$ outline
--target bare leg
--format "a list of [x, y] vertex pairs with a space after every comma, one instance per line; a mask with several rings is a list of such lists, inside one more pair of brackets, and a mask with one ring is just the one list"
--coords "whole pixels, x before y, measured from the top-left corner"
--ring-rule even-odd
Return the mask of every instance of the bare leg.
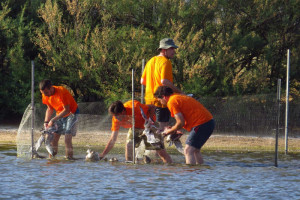
[[65, 150], [66, 158], [71, 159], [73, 159], [73, 153], [72, 138], [72, 134], [65, 134]]
[[[56, 154], [57, 156], [58, 150], [58, 143], [61, 135], [56, 133], [54, 133], [54, 137], [51, 143], [51, 144], [53, 148], [53, 156], [54, 158]], [[53, 158], [52, 157], [49, 153], [49, 158]]]
[[156, 151], [158, 150], [149, 150], [145, 149], [144, 155], [146, 155], [150, 157], [154, 157], [158, 158], [159, 156], [158, 152]]
[[196, 159], [196, 164], [200, 164], [199, 165], [204, 163], [204, 162], [203, 158], [200, 152], [200, 149], [196, 149], [194, 153], [195, 161]]
[[133, 161], [132, 156], [133, 158], [133, 143], [134, 142], [130, 141], [126, 144], [125, 151], [125, 157], [126, 161]]
[[172, 163], [172, 160], [170, 156], [166, 151], [165, 149], [161, 149], [163, 150], [158, 150], [156, 151], [161, 159], [162, 159], [164, 163]]
[[194, 153], [196, 149], [197, 148], [195, 148], [191, 146], [186, 144], [184, 151], [186, 161], [186, 165], [187, 164], [195, 165], [196, 163], [195, 156], [194, 158]]

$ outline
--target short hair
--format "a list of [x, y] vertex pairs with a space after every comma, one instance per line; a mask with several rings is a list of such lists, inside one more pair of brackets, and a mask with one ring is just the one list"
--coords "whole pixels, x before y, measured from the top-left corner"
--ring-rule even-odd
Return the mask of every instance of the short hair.
[[125, 109], [125, 108], [122, 102], [120, 101], [115, 101], [117, 102], [113, 102], [109, 107], [108, 112], [112, 115], [118, 114], [122, 113]]
[[44, 80], [42, 80], [39, 84], [40, 91], [41, 90], [50, 89], [52, 85], [52, 82], [50, 80], [46, 79]]
[[170, 96], [174, 93], [172, 89], [170, 87], [164, 86], [159, 86], [156, 90], [154, 94], [155, 97], [158, 98], [162, 98], [162, 96]]

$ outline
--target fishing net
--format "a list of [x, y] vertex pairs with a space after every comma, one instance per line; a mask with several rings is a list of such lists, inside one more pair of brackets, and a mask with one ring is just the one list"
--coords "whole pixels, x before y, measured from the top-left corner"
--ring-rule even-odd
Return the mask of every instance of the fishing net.
[[[214, 132], [203, 148], [224, 150], [252, 150], [256, 148], [270, 151], [274, 151], [277, 119], [277, 111], [276, 94], [268, 94], [266, 95], [259, 95], [221, 98], [213, 97], [206, 97], [196, 98], [213, 114], [216, 124]], [[92, 148], [98, 152], [102, 152], [109, 140], [111, 133], [111, 117], [107, 112], [107, 106], [102, 102], [87, 102], [78, 104], [80, 112], [78, 119], [77, 135], [73, 138], [74, 154], [84, 154], [88, 148]], [[17, 140], [18, 156], [31, 156], [29, 150], [31, 146], [31, 126], [32, 114], [31, 105], [28, 106], [23, 115], [18, 131]], [[289, 105], [289, 138], [299, 138], [300, 134], [300, 101], [292, 101]], [[36, 104], [34, 110], [34, 142], [40, 137], [40, 129], [42, 129], [46, 107], [45, 105]], [[127, 129], [121, 128], [118, 137], [116, 144], [110, 153], [123, 154], [126, 141]], [[279, 149], [284, 147], [284, 121], [285, 111], [284, 96], [280, 108], [280, 134]], [[59, 153], [64, 155], [64, 136], [62, 136], [59, 145]], [[187, 131], [181, 138], [183, 145], [187, 135]], [[168, 153], [174, 153], [177, 151], [167, 147]], [[174, 124], [175, 120], [171, 119], [170, 124]], [[300, 151], [299, 147], [293, 150]], [[45, 148], [40, 148], [44, 150], [46, 154]], [[297, 139], [290, 142], [298, 141]]]
[[[278, 101], [277, 103], [276, 94], [263, 94], [259, 95], [238, 96], [217, 98], [218, 97], [202, 97], [198, 100], [203, 103], [213, 114], [216, 122], [216, 126], [213, 134], [205, 146], [210, 147], [214, 149], [239, 150], [243, 151], [248, 150], [259, 150], [274, 151], [275, 145], [275, 137], [277, 125], [277, 120], [278, 110], [280, 114], [279, 119], [279, 150], [284, 151], [285, 147], [285, 132], [284, 128], [285, 124], [285, 96], [281, 95], [280, 106], [278, 109]], [[289, 109], [288, 132], [289, 139], [288, 143], [299, 146], [295, 143], [299, 142], [300, 130], [300, 104], [299, 100], [292, 99], [289, 103]], [[292, 151], [300, 151], [300, 147], [296, 147]], [[213, 137], [218, 135], [224, 137]]]
[[[109, 140], [111, 133], [110, 126], [111, 128], [111, 117], [107, 114], [105, 105], [101, 102], [92, 102], [88, 103], [80, 103], [78, 104], [80, 112], [78, 116], [77, 131], [76, 137], [73, 137], [74, 154], [80, 147], [85, 149], [84, 154], [88, 147], [89, 148], [103, 150], [105, 146]], [[43, 127], [44, 117], [46, 109], [45, 105], [36, 104], [34, 110], [34, 115], [32, 114], [31, 104], [29, 104], [23, 115], [21, 122], [19, 126], [17, 137], [17, 152], [19, 157], [30, 157], [31, 155], [30, 149], [31, 145], [32, 123], [32, 117], [34, 116], [34, 126], [33, 132], [34, 138], [35, 143], [41, 135], [41, 130]], [[121, 128], [115, 150], [120, 149], [120, 143], [124, 149], [126, 134], [126, 130]], [[59, 153], [64, 154], [64, 136], [61, 136], [59, 143]], [[41, 151], [46, 153], [45, 148], [41, 147]]]

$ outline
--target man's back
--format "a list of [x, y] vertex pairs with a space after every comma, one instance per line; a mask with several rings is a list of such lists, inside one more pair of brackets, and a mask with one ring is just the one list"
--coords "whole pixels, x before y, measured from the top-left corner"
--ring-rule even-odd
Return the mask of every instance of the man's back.
[[146, 87], [145, 96], [145, 100], [146, 104], [152, 104], [156, 105], [154, 95], [153, 95], [157, 87], [161, 86], [162, 85], [161, 80], [166, 79], [172, 82], [173, 82], [172, 67], [171, 61], [165, 57], [163, 56], [154, 56], [154, 57], [150, 59], [147, 63], [145, 67], [145, 69], [142, 75], [142, 79], [144, 79]]

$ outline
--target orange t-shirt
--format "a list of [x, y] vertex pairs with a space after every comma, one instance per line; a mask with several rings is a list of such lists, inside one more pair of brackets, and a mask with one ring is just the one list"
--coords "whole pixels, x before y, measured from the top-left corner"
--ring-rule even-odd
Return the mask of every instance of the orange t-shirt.
[[[124, 105], [126, 112], [126, 113], [123, 119], [120, 121], [113, 116], [112, 119], [112, 123], [111, 130], [113, 131], [117, 131], [120, 129], [120, 125], [121, 126], [125, 128], [131, 128], [132, 126], [132, 99], [131, 101], [127, 101]], [[148, 106], [145, 105], [140, 103], [139, 101], [134, 100], [134, 106], [135, 124], [135, 128], [137, 128], [144, 129], [144, 125], [145, 121], [141, 114], [140, 107], [142, 108], [147, 117], [149, 117]]]
[[166, 79], [172, 82], [173, 83], [172, 65], [170, 60], [163, 56], [154, 56], [154, 57], [150, 59], [147, 63], [143, 72], [142, 77], [144, 79], [146, 88], [145, 91], [145, 103], [147, 104], [151, 104], [159, 107], [163, 107], [162, 106], [157, 100], [154, 96], [154, 94], [157, 88], [162, 85], [161, 80]]
[[[78, 106], [76, 102], [73, 97], [67, 89], [62, 86], [53, 86], [55, 89], [55, 91], [53, 95], [49, 97], [42, 94], [42, 100], [43, 104], [45, 104], [51, 107], [56, 110], [56, 115], [57, 115], [64, 110], [63, 106], [68, 105], [70, 105], [70, 109], [71, 113], [75, 113]], [[64, 117], [68, 116], [70, 113], [64, 116]]]
[[195, 99], [191, 97], [184, 95], [176, 94], [172, 94], [174, 95], [171, 95], [167, 104], [167, 106], [171, 113], [171, 116], [174, 118], [175, 114], [182, 113], [183, 116], [185, 121], [185, 126], [184, 124], [183, 128], [190, 132], [192, 128], [199, 125], [203, 124], [209, 121], [213, 118], [212, 114], [199, 102]]

